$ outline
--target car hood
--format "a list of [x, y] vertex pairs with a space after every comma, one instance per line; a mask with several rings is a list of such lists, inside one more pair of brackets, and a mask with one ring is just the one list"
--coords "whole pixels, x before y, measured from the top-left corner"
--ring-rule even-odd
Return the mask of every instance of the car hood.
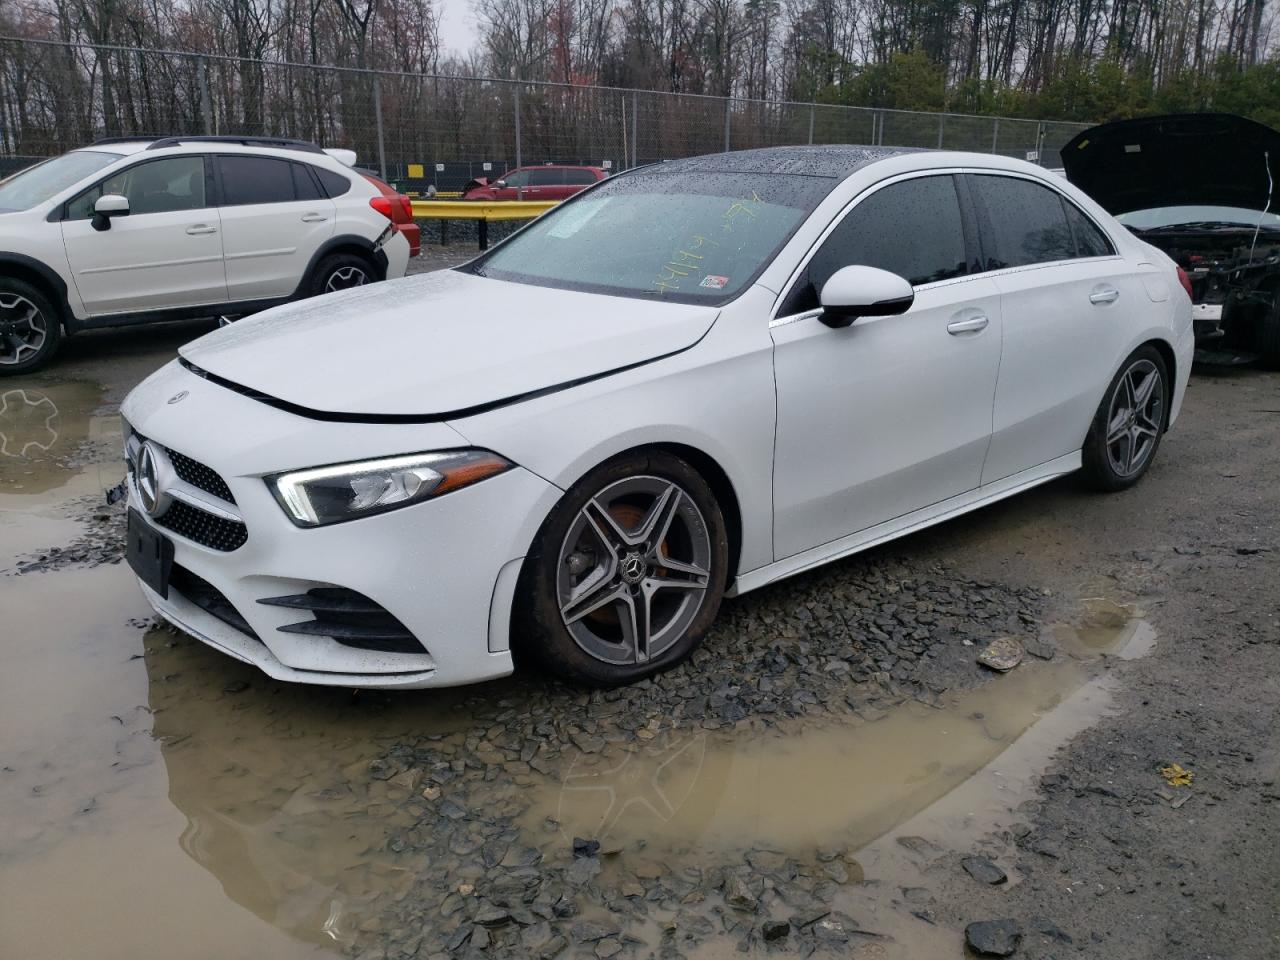
[[269, 310], [220, 329], [179, 349], [181, 357], [200, 372], [269, 401], [313, 413], [376, 419], [450, 419], [645, 363], [690, 347], [708, 331], [719, 311], [715, 308], [575, 292], [484, 278], [452, 269], [339, 292]]
[[1066, 177], [1113, 215], [1138, 210], [1180, 205], [1217, 205], [1262, 210], [1270, 198], [1272, 211], [1280, 207], [1280, 133], [1260, 123], [1227, 113], [1146, 117], [1095, 126], [1077, 135], [1060, 150]]

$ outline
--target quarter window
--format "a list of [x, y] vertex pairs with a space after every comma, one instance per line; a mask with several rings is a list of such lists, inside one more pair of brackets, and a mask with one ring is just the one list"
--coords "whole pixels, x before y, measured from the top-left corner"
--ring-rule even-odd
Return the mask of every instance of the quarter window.
[[324, 168], [308, 165], [316, 176], [317, 175], [328, 197], [335, 198], [346, 194], [351, 188], [351, 181], [346, 177], [340, 174]]
[[593, 170], [582, 169], [568, 169], [564, 171], [564, 182], [571, 185], [590, 184], [594, 183], [598, 180]]
[[227, 206], [289, 202], [297, 200], [291, 163], [287, 160], [246, 155], [242, 156], [219, 156], [217, 160], [221, 180], [223, 205]]
[[66, 219], [73, 220], [87, 219], [93, 215], [96, 202], [102, 195], [124, 195], [129, 201], [131, 216], [187, 210], [201, 209], [207, 206], [204, 158], [199, 155], [187, 155], [144, 162], [118, 172], [68, 202]]
[[1110, 256], [1114, 251], [1108, 239], [1090, 219], [1070, 201], [1063, 199], [1063, 205], [1074, 236], [1077, 256], [1082, 257]]
[[1060, 194], [1046, 187], [1027, 180], [989, 175], [974, 175], [969, 180], [985, 214], [983, 246], [987, 269], [991, 270], [1071, 259], [1076, 256], [1075, 243]]
[[950, 174], [917, 178], [883, 187], [856, 204], [826, 239], [792, 289], [782, 309], [782, 316], [818, 308], [821, 288], [836, 271], [848, 265], [872, 266], [898, 274], [915, 286], [956, 277], [968, 273], [964, 229], [954, 179]]

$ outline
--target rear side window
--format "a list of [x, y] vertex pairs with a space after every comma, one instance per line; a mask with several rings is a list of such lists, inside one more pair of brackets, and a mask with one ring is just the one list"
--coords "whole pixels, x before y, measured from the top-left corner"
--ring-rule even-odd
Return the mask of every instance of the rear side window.
[[1097, 226], [1078, 208], [1067, 199], [1062, 200], [1075, 241], [1076, 251], [1078, 257], [1088, 257], [1107, 256], [1113, 254], [1114, 250], [1110, 242]]
[[322, 198], [321, 190], [308, 171], [308, 167], [297, 163], [290, 163], [292, 172], [296, 199], [301, 200], [313, 200]]
[[596, 183], [597, 179], [596, 175], [593, 171], [584, 169], [569, 169], [564, 171], [564, 182], [567, 184], [576, 185]]
[[297, 199], [292, 165], [289, 161], [275, 158], [251, 156], [219, 156], [217, 160], [221, 179], [223, 206], [288, 202]]
[[973, 175], [970, 182], [984, 213], [983, 246], [987, 269], [991, 270], [1071, 259], [1076, 256], [1075, 243], [1062, 200], [1056, 192], [1031, 181], [1001, 176]]
[[338, 173], [322, 168], [308, 165], [313, 173], [318, 177], [326, 195], [330, 198], [335, 198], [346, 194], [352, 188], [350, 179]]
[[839, 269], [852, 265], [872, 266], [898, 274], [915, 286], [964, 275], [968, 270], [963, 223], [953, 176], [942, 175], [917, 178], [882, 188], [860, 202], [848, 213], [817, 251], [787, 298], [781, 315], [789, 315], [819, 307], [819, 294], [826, 281]]
[[540, 186], [563, 185], [565, 182], [563, 170], [558, 168], [547, 168], [530, 171], [529, 179], [529, 186]]

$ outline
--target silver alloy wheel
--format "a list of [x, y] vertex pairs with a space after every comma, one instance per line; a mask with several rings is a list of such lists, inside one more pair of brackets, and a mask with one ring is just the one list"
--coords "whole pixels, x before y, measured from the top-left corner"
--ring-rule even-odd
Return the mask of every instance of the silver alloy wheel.
[[695, 501], [678, 485], [663, 478], [641, 475], [617, 481], [597, 492], [572, 520], [558, 557], [556, 585], [562, 621], [581, 650], [603, 662], [622, 665], [643, 664], [661, 655], [682, 637], [697, 616], [711, 581], [712, 545], [710, 531]]
[[325, 292], [332, 292], [359, 286], [366, 284], [368, 279], [366, 273], [359, 267], [353, 266], [339, 267], [331, 273], [325, 285]]
[[1132, 477], [1145, 466], [1157, 444], [1164, 417], [1164, 382], [1159, 368], [1150, 359], [1138, 359], [1126, 370], [1117, 383], [1108, 407], [1106, 449], [1111, 468], [1121, 477]]
[[39, 308], [23, 296], [13, 293], [0, 293], [0, 365], [16, 365], [38, 352], [44, 345], [48, 335], [47, 321]]

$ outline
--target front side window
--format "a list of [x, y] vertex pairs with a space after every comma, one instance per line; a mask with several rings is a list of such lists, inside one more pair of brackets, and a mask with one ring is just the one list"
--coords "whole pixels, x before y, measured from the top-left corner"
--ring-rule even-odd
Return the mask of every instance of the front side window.
[[790, 291], [780, 315], [790, 315], [817, 308], [822, 287], [836, 271], [846, 266], [857, 265], [876, 267], [899, 275], [915, 286], [965, 275], [968, 271], [964, 229], [954, 178], [948, 174], [916, 178], [883, 187], [857, 203], [824, 241]]
[[505, 175], [501, 178], [507, 187], [512, 188], [524, 187], [529, 185], [530, 181], [530, 171], [518, 170]]
[[0, 185], [0, 212], [15, 212], [29, 209], [52, 198], [59, 193], [121, 159], [120, 154], [92, 150], [71, 152], [32, 166], [10, 177]]
[[989, 175], [972, 175], [970, 183], [985, 214], [983, 241], [986, 269], [992, 270], [1072, 259], [1076, 256], [1072, 233], [1059, 193], [1029, 180]]
[[660, 169], [616, 177], [560, 205], [464, 269], [498, 279], [560, 288], [692, 303], [724, 303], [749, 285], [836, 181], [814, 176], [705, 171], [664, 173]]
[[185, 155], [143, 162], [118, 172], [78, 196], [67, 204], [66, 220], [81, 220], [93, 216], [95, 202], [103, 195], [123, 195], [128, 199], [130, 216], [200, 209], [207, 207], [204, 157], [199, 155]]
[[286, 160], [268, 157], [223, 155], [217, 158], [221, 182], [223, 206], [291, 202], [297, 199], [292, 164]]

